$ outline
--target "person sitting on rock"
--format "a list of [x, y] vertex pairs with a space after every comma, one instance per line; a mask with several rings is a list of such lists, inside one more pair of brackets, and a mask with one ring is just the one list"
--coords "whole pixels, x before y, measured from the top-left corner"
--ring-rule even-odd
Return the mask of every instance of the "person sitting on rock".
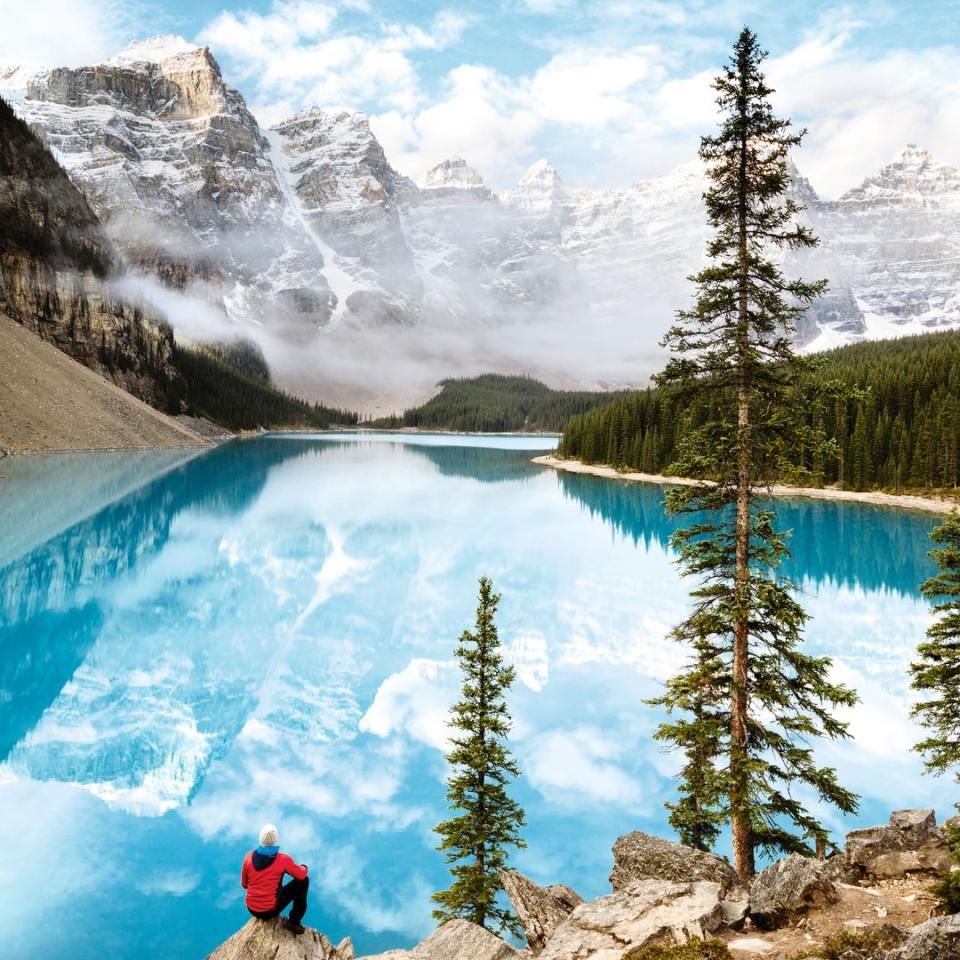
[[[309, 882], [307, 865], [297, 864], [287, 853], [280, 853], [278, 830], [273, 824], [265, 824], [260, 831], [258, 847], [246, 855], [243, 864], [241, 878], [242, 887], [247, 891], [245, 900], [248, 910], [254, 917], [265, 920], [278, 917], [288, 904], [293, 905], [288, 918], [284, 917], [282, 921], [285, 927], [296, 935], [305, 932], [301, 922], [307, 908], [307, 897]], [[281, 883], [285, 874], [293, 878], [285, 884]]]

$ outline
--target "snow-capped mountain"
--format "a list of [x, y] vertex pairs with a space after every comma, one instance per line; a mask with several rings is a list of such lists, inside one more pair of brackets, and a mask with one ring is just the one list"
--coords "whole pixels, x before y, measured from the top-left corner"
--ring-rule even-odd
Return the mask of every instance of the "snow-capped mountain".
[[[486, 325], [574, 315], [587, 329], [624, 322], [655, 344], [675, 310], [690, 301], [688, 275], [700, 266], [708, 233], [702, 209], [703, 173], [697, 161], [626, 188], [603, 190], [570, 187], [546, 159], [535, 163], [514, 187], [497, 196], [463, 157], [442, 161], [417, 185], [393, 168], [363, 114], [307, 109], [263, 131], [237, 91], [227, 86], [210, 51], [170, 36], [137, 42], [100, 65], [35, 73], [19, 65], [0, 65], [0, 85], [19, 113], [38, 128], [101, 218], [115, 244], [131, 264], [177, 290], [194, 292], [238, 323], [254, 322], [298, 343], [326, 327], [414, 326], [461, 322]], [[822, 242], [818, 250], [791, 257], [788, 269], [831, 279], [831, 293], [809, 313], [797, 335], [802, 344], [819, 346], [946, 326], [959, 326], [960, 173], [911, 145], [898, 160], [837, 200], [822, 200], [797, 170], [792, 184]]]
[[326, 273], [342, 313], [344, 308], [353, 316], [372, 323], [413, 322], [418, 318], [423, 293], [400, 220], [400, 197], [417, 188], [392, 168], [363, 114], [308, 109], [275, 126], [269, 134], [276, 171], [292, 210], [328, 266]]
[[[811, 257], [812, 264], [832, 279], [834, 290], [848, 289], [853, 302], [843, 322], [821, 327], [812, 341], [816, 347], [844, 343], [853, 335], [874, 339], [960, 325], [960, 170], [934, 160], [929, 153], [910, 144], [898, 159], [835, 201], [819, 200], [808, 204], [808, 217], [821, 238], [821, 249]], [[863, 316], [859, 328], [851, 327], [854, 309]]]

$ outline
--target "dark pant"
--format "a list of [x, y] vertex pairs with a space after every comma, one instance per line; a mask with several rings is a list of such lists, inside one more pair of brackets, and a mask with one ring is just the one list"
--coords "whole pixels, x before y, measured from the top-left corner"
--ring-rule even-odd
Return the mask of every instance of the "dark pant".
[[307, 909], [307, 896], [309, 884], [309, 877], [302, 880], [292, 879], [278, 889], [276, 904], [273, 910], [265, 912], [259, 912], [249, 911], [256, 917], [262, 919], [271, 919], [277, 916], [285, 909], [288, 904], [293, 904], [288, 918], [295, 923], [300, 923]]

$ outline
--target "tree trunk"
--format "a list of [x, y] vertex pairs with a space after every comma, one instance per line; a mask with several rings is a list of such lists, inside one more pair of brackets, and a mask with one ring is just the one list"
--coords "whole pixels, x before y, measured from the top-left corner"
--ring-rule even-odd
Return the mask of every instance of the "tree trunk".
[[749, 314], [747, 219], [747, 138], [744, 118], [740, 149], [738, 228], [739, 234], [739, 276], [737, 342], [738, 372], [737, 406], [738, 410], [735, 551], [735, 615], [733, 629], [733, 646], [731, 716], [730, 799], [734, 868], [742, 880], [749, 880], [755, 872], [752, 830], [750, 822], [747, 774], [748, 742], [749, 577], [751, 470], [749, 387]]
[[[478, 631], [482, 648], [478, 695], [479, 699], [480, 722], [478, 726], [478, 740], [481, 754], [486, 760], [486, 730], [484, 720], [487, 714], [487, 697], [486, 682], [488, 665], [487, 660], [487, 648], [489, 640], [485, 630]], [[485, 769], [481, 768], [478, 775], [476, 817], [477, 823], [486, 829], [486, 817], [485, 802], [486, 798]], [[481, 836], [476, 849], [475, 862], [478, 876], [483, 877], [486, 871], [486, 836]], [[483, 900], [475, 905], [474, 923], [486, 929], [487, 902]]]

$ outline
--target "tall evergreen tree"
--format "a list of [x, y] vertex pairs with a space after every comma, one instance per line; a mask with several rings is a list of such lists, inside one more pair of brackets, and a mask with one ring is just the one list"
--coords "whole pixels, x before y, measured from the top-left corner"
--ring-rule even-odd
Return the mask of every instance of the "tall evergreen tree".
[[[709, 224], [716, 230], [708, 248], [709, 265], [692, 279], [699, 287], [694, 308], [681, 313], [663, 343], [674, 353], [659, 381], [674, 386], [687, 402], [707, 406], [711, 415], [682, 439], [673, 469], [702, 483], [672, 490], [667, 499], [671, 513], [698, 515], [673, 537], [685, 573], [699, 578], [693, 613], [674, 633], [699, 653], [708, 644], [707, 660], [697, 657], [684, 675], [669, 684], [660, 702], [695, 719], [665, 723], [658, 736], [687, 751], [696, 727], [709, 722], [719, 756], [709, 768], [701, 810], [711, 819], [698, 827], [705, 838], [725, 820], [731, 824], [735, 870], [746, 880], [755, 873], [755, 850], [812, 852], [807, 839], [825, 843], [826, 830], [792, 794], [800, 784], [847, 813], [856, 809], [856, 797], [838, 784], [834, 770], [816, 766], [809, 738], [846, 736], [846, 725], [834, 717], [834, 708], [855, 703], [854, 692], [829, 680], [830, 661], [800, 652], [806, 615], [776, 571], [788, 550], [771, 509], [760, 499], [775, 477], [790, 468], [789, 456], [805, 429], [799, 380], [803, 365], [791, 346], [795, 319], [825, 289], [825, 282], [788, 281], [770, 254], [771, 247], [803, 248], [818, 242], [808, 229], [793, 222], [801, 207], [786, 195], [789, 184], [788, 152], [803, 136], [773, 114], [761, 66], [764, 56], [753, 31], [743, 28], [729, 63], [713, 83], [724, 118], [718, 135], [702, 139], [700, 151], [710, 182], [704, 196]], [[697, 786], [685, 778], [687, 794]], [[709, 718], [697, 722], [697, 708]]]
[[520, 831], [525, 824], [523, 809], [507, 794], [507, 782], [519, 776], [519, 767], [505, 742], [512, 725], [505, 696], [515, 677], [514, 667], [504, 666], [494, 617], [501, 597], [493, 593], [491, 579], [482, 577], [479, 582], [479, 598], [474, 632], [464, 631], [456, 650], [463, 676], [461, 700], [453, 706], [449, 725], [460, 732], [451, 738], [452, 748], [446, 757], [451, 769], [446, 797], [450, 807], [460, 813], [434, 828], [442, 839], [438, 849], [444, 853], [454, 881], [449, 888], [432, 896], [438, 907], [432, 914], [441, 923], [454, 918], [464, 918], [493, 931], [520, 934], [520, 925], [512, 913], [496, 901], [502, 886], [498, 871], [506, 865], [508, 847], [525, 847]]
[[921, 585], [923, 595], [938, 601], [934, 608], [937, 618], [927, 631], [927, 641], [918, 645], [918, 657], [911, 665], [912, 685], [924, 698], [913, 707], [913, 715], [932, 735], [915, 746], [924, 755], [926, 769], [936, 774], [952, 771], [960, 782], [960, 512], [954, 510], [931, 534], [931, 539], [941, 547], [930, 552], [941, 571]]

